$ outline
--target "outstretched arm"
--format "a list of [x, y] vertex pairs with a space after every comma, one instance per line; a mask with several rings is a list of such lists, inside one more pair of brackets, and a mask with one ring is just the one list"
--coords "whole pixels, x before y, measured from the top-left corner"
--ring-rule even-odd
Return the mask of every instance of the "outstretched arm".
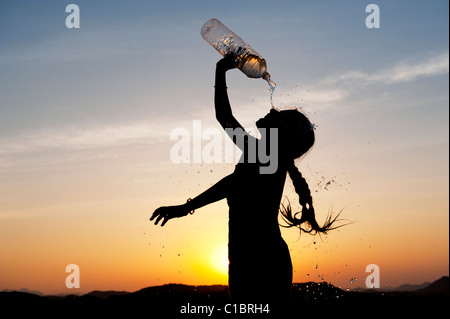
[[231, 179], [231, 175], [228, 175], [210, 188], [204, 192], [193, 199], [184, 204], [175, 206], [169, 206], [161, 207], [155, 210], [155, 211], [150, 219], [152, 222], [156, 217], [155, 226], [163, 219], [161, 226], [164, 226], [170, 219], [182, 217], [188, 215], [192, 211], [198, 208], [205, 206], [209, 204], [220, 200], [227, 197], [230, 187]]

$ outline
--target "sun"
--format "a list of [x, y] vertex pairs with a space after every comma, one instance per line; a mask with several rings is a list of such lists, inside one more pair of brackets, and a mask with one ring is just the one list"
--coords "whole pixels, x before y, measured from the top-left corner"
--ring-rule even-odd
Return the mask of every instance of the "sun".
[[225, 245], [221, 245], [216, 248], [216, 249], [212, 251], [211, 256], [211, 264], [214, 269], [218, 272], [224, 275], [228, 274], [228, 267], [229, 263], [228, 258], [228, 248], [226, 244]]

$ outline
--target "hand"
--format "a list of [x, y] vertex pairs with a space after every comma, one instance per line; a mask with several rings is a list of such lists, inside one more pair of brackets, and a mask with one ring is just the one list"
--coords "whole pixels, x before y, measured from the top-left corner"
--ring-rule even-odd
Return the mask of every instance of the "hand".
[[155, 210], [151, 218], [150, 217], [150, 221], [153, 221], [156, 217], [156, 220], [154, 224], [157, 225], [163, 218], [163, 221], [161, 225], [161, 227], [165, 225], [169, 220], [175, 218], [179, 218], [188, 215], [189, 211], [188, 212], [185, 206], [186, 205], [180, 205], [176, 206], [171, 206], [161, 207]]
[[235, 54], [231, 52], [231, 53], [228, 54], [223, 58], [217, 62], [216, 67], [218, 70], [227, 71], [231, 69], [233, 69], [237, 67], [235, 61]]

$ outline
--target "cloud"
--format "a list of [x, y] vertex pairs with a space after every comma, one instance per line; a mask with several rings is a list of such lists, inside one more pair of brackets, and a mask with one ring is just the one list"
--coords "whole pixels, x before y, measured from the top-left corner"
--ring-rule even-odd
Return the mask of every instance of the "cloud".
[[24, 153], [36, 151], [53, 149], [74, 150], [91, 149], [105, 147], [117, 147], [140, 143], [154, 143], [159, 137], [168, 135], [167, 130], [158, 124], [149, 122], [141, 122], [117, 125], [109, 125], [87, 128], [76, 128], [78, 127], [55, 129], [46, 129], [8, 138], [0, 139], [0, 154]]
[[[7, 138], [0, 138], [0, 155], [32, 152], [44, 150], [77, 150], [127, 146], [139, 144], [151, 144], [168, 141], [172, 129], [178, 127], [191, 127], [193, 119], [201, 119], [203, 127], [219, 127], [211, 115], [211, 108], [201, 108], [194, 116], [188, 119], [184, 116], [174, 116], [170, 117], [117, 125], [105, 125], [94, 127], [76, 127], [56, 129], [45, 129]], [[310, 110], [319, 111], [324, 109], [339, 108], [343, 101], [351, 97], [351, 91], [337, 87], [336, 84], [343, 81], [354, 81], [363, 85], [379, 83], [389, 84], [413, 81], [420, 78], [449, 74], [449, 53], [447, 52], [416, 63], [400, 62], [391, 67], [371, 74], [359, 71], [350, 71], [336, 76], [332, 76], [322, 82], [304, 86], [286, 89], [277, 87], [274, 96], [274, 103], [276, 107], [300, 107], [306, 111]], [[254, 98], [252, 104], [242, 106], [239, 112], [239, 118], [244, 126], [251, 127], [258, 118], [264, 116], [270, 109], [269, 96], [259, 96]], [[0, 167], [6, 168], [12, 164], [5, 159], [0, 162]]]
[[[341, 109], [343, 101], [347, 101], [355, 90], [365, 85], [376, 84], [387, 84], [409, 82], [422, 78], [441, 75], [449, 73], [449, 53], [447, 52], [431, 57], [429, 59], [413, 62], [409, 58], [407, 62], [403, 61], [395, 64], [391, 67], [380, 70], [373, 73], [352, 70], [341, 74], [331, 76], [322, 81], [304, 86], [297, 86], [294, 88], [276, 88], [273, 98], [274, 105], [280, 109], [292, 107], [300, 107], [305, 111], [318, 111], [334, 109]], [[261, 110], [268, 111], [268, 97], [254, 97], [254, 104], [245, 106], [247, 113], [241, 112], [244, 120], [248, 120], [255, 119], [255, 115]], [[347, 85], [340, 87], [342, 82], [354, 82], [352, 86]]]
[[372, 84], [381, 83], [388, 84], [415, 81], [420, 78], [436, 76], [450, 73], [449, 72], [449, 53], [447, 52], [430, 58], [425, 61], [421, 61], [414, 63], [401, 62], [390, 68], [379, 71], [372, 74], [359, 71], [351, 71], [335, 76], [330, 77], [324, 82], [333, 83], [341, 81], [357, 81], [366, 84]]

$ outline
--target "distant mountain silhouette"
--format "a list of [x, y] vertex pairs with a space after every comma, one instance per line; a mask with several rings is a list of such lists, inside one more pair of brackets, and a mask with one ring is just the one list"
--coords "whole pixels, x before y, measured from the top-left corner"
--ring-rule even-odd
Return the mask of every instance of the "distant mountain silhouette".
[[449, 276], [445, 276], [427, 286], [423, 288], [418, 290], [418, 292], [422, 293], [435, 294], [443, 294], [448, 296], [449, 294]]
[[[50, 296], [42, 296], [25, 292], [0, 292], [0, 302], [3, 312], [12, 311], [14, 317], [19, 317], [42, 314], [47, 318], [52, 317], [61, 317], [62, 312], [80, 316], [118, 317], [129, 318], [146, 316], [153, 319], [198, 318], [207, 318], [206, 314], [196, 316], [185, 314], [179, 314], [182, 306], [213, 306], [221, 311], [216, 310], [209, 318], [236, 318], [224, 313], [224, 306], [230, 302], [228, 294], [228, 287], [219, 285], [211, 286], [193, 286], [177, 284], [170, 284], [161, 286], [149, 287], [133, 292], [117, 291], [93, 291], [84, 295]], [[369, 293], [342, 290], [326, 282], [317, 283], [313, 282], [303, 283], [297, 283], [293, 285], [292, 300], [286, 307], [290, 316], [295, 317], [317, 316], [322, 319], [328, 316], [344, 315], [348, 317], [355, 317], [370, 310], [371, 315], [378, 315], [382, 317], [397, 315], [403, 317], [409, 315], [428, 314], [432, 309], [434, 314], [447, 309], [449, 290], [449, 277], [444, 277], [426, 286], [415, 291], [399, 292], [385, 292], [373, 290]], [[250, 318], [273, 318], [266, 314], [258, 314]]]
[[31, 290], [24, 288], [23, 288], [19, 290], [4, 289], [0, 291], [1, 292], [14, 292], [12, 291], [27, 293], [33, 294], [41, 296], [45, 296], [46, 295], [42, 292], [37, 290]]
[[199, 294], [199, 295], [203, 294], [226, 293], [229, 286], [220, 285], [200, 286], [193, 286], [178, 284], [169, 284], [167, 285], [151, 287], [144, 288], [140, 290], [133, 293], [135, 295], [143, 295], [166, 294], [178, 294], [182, 293], [193, 294]]
[[439, 279], [431, 283], [429, 282], [425, 282], [421, 284], [414, 285], [408, 284], [404, 284], [396, 288], [391, 289], [388, 291], [393, 292], [413, 293], [422, 294], [445, 294], [449, 295], [449, 276], [444, 276]]
[[421, 284], [403, 284], [397, 287], [391, 288], [384, 288], [374, 289], [364, 288], [360, 287], [353, 290], [357, 292], [364, 293], [382, 292], [387, 293], [398, 293], [421, 294], [448, 294], [449, 286], [449, 276], [444, 276], [438, 280], [431, 282], [425, 282]]
[[404, 284], [396, 288], [390, 290], [394, 291], [403, 292], [416, 291], [424, 288], [430, 285], [432, 283], [430, 282], [425, 282], [421, 284], [411, 285], [413, 284]]
[[92, 291], [87, 294], [87, 296], [95, 297], [101, 299], [107, 299], [113, 296], [120, 296], [130, 294], [130, 292], [122, 291]]

